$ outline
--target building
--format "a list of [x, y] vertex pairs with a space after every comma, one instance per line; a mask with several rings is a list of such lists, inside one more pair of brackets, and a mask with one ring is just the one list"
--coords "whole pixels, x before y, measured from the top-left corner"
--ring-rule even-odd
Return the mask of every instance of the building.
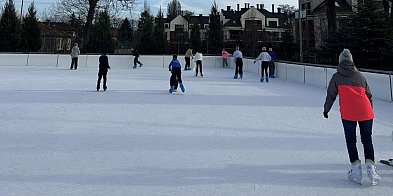
[[[323, 39], [328, 36], [328, 24], [326, 10], [326, 0], [300, 0], [301, 8], [303, 12], [302, 16], [302, 37], [304, 49], [310, 51], [314, 50], [318, 50], [323, 43]], [[336, 21], [337, 29], [338, 29], [344, 20], [348, 19], [353, 13], [357, 11], [358, 0], [335, 0]], [[299, 22], [298, 17], [296, 17], [294, 22], [294, 26], [296, 34], [296, 40], [299, 40], [299, 30], [298, 32]], [[374, 0], [379, 9], [383, 10], [383, 5], [382, 0]]]
[[41, 30], [42, 46], [40, 50], [40, 52], [52, 53], [67, 53], [70, 51], [72, 44], [73, 41], [76, 37], [76, 29], [70, 25], [60, 22], [53, 22], [47, 21], [45, 22], [41, 22], [40, 21], [39, 26]]
[[224, 47], [230, 50], [234, 50], [236, 45], [240, 45], [240, 46], [246, 54], [254, 56], [259, 53], [262, 46], [267, 46], [272, 47], [277, 46], [277, 44], [281, 42], [282, 33], [285, 32], [285, 25], [288, 20], [287, 16], [283, 13], [279, 7], [275, 13], [274, 3], [272, 6], [272, 13], [265, 9], [264, 4], [258, 4], [251, 7], [249, 3], [245, 3], [243, 8], [240, 8], [240, 4], [237, 4], [236, 10], [231, 9], [231, 6], [227, 6], [226, 10], [222, 9], [221, 12], [220, 19], [223, 26], [224, 43]]
[[[184, 16], [180, 15], [174, 16], [168, 16], [167, 18], [163, 18], [164, 22], [165, 35], [170, 46], [171, 52], [180, 54], [185, 53], [187, 49], [191, 47], [190, 38], [192, 29], [196, 25], [198, 25], [200, 32], [202, 44], [203, 45], [207, 43], [207, 39], [209, 24], [209, 16], [204, 16], [201, 14], [197, 16]], [[204, 52], [207, 50], [202, 46]]]

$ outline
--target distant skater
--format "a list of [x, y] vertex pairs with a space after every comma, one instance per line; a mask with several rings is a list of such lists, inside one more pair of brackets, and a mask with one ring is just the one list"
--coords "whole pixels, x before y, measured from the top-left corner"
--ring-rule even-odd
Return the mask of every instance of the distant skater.
[[348, 179], [357, 183], [361, 184], [362, 176], [361, 162], [359, 158], [356, 143], [357, 141], [356, 128], [359, 124], [361, 140], [363, 146], [368, 178], [370, 179], [372, 185], [378, 184], [380, 180], [380, 177], [376, 170], [375, 164], [374, 149], [372, 141], [372, 131], [374, 115], [373, 108], [372, 95], [366, 80], [362, 74], [358, 71], [353, 62], [352, 55], [348, 49], [344, 49], [339, 58], [339, 62], [336, 73], [332, 77], [328, 86], [326, 100], [324, 106], [323, 116], [328, 119], [328, 113], [336, 99], [337, 95], [339, 96], [339, 102], [341, 117], [345, 135], [347, 149], [352, 167], [347, 173]]
[[202, 69], [203, 57], [202, 53], [198, 52], [195, 55], [194, 60], [195, 58], [196, 64], [196, 78], [198, 75], [198, 70], [200, 73], [201, 77], [203, 77]]
[[277, 58], [277, 56], [275, 52], [274, 52], [272, 48], [271, 49], [270, 47], [268, 52], [271, 57], [271, 60], [269, 64], [269, 78], [275, 78], [275, 62]]
[[255, 59], [254, 64], [258, 61], [260, 60], [262, 61], [261, 66], [261, 77], [260, 82], [263, 82], [264, 80], [264, 73], [266, 76], [266, 82], [269, 82], [269, 78], [268, 71], [269, 64], [271, 60], [271, 56], [266, 52], [266, 47], [262, 47], [262, 51], [259, 56]]
[[109, 65], [108, 58], [105, 53], [102, 53], [100, 57], [99, 58], [99, 69], [98, 74], [97, 87], [97, 91], [99, 91], [100, 87], [101, 80], [103, 77], [103, 88], [105, 92], [107, 89], [107, 75], [108, 69], [111, 69]]
[[185, 88], [182, 82], [181, 71], [181, 65], [177, 58], [177, 54], [173, 55], [173, 58], [169, 65], [169, 71], [171, 71], [170, 83], [170, 87], [169, 92], [172, 93], [173, 93], [177, 84], [178, 83], [183, 93], [184, 91], [185, 93]]
[[133, 68], [137, 68], [137, 64], [139, 64], [140, 68], [143, 64], [139, 61], [140, 54], [137, 49], [134, 49], [132, 53], [132, 54], [134, 57], [134, 64]]
[[222, 51], [222, 59], [223, 65], [222, 63], [223, 67], [223, 68], [228, 67], [229, 67], [228, 64], [228, 58], [232, 55], [229, 53], [224, 49]]
[[74, 69], [76, 70], [78, 66], [78, 58], [80, 54], [80, 50], [78, 46], [78, 43], [75, 43], [71, 50], [71, 54], [70, 52], [71, 58], [71, 64], [70, 68], [71, 70]]
[[233, 54], [232, 56], [234, 57], [236, 65], [235, 68], [235, 74], [234, 79], [238, 79], [238, 75], [240, 74], [240, 78], [243, 78], [243, 57], [242, 53], [239, 49], [239, 46], [236, 46], [236, 50]]
[[186, 71], [187, 70], [191, 70], [191, 59], [193, 58], [192, 49], [193, 48], [190, 48], [186, 51], [185, 56], [185, 62], [186, 62], [184, 70]]

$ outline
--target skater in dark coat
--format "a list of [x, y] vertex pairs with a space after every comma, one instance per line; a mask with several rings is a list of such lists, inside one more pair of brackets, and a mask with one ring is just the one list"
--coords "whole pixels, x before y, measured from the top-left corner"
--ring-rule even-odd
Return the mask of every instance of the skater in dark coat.
[[174, 92], [175, 88], [176, 85], [177, 87], [177, 83], [178, 83], [183, 93], [184, 91], [185, 93], [185, 88], [182, 82], [181, 73], [181, 65], [177, 58], [177, 55], [173, 55], [173, 58], [169, 65], [169, 71], [171, 71], [170, 86], [169, 92], [171, 93]]
[[143, 65], [139, 60], [140, 55], [137, 49], [134, 49], [132, 53], [132, 54], [134, 57], [134, 64], [133, 68], [137, 68], [137, 64], [139, 64], [141, 68], [142, 64]]
[[328, 86], [326, 100], [324, 106], [323, 116], [328, 119], [328, 113], [336, 99], [337, 95], [340, 97], [339, 102], [341, 117], [344, 130], [348, 153], [352, 167], [348, 174], [348, 179], [361, 184], [362, 175], [361, 164], [356, 145], [356, 129], [358, 123], [360, 128], [361, 141], [363, 145], [366, 166], [368, 177], [373, 185], [375, 185], [379, 182], [380, 178], [376, 170], [374, 160], [374, 150], [372, 140], [372, 128], [374, 116], [373, 108], [372, 95], [366, 80], [362, 74], [358, 71], [353, 62], [352, 55], [348, 49], [344, 49], [339, 58], [339, 64], [336, 72], [332, 77]]
[[99, 58], [99, 69], [98, 74], [97, 87], [97, 91], [99, 91], [100, 87], [101, 80], [103, 77], [103, 88], [105, 92], [107, 88], [106, 82], [107, 84], [107, 75], [108, 69], [111, 69], [109, 65], [108, 58], [105, 53], [102, 53], [100, 57]]

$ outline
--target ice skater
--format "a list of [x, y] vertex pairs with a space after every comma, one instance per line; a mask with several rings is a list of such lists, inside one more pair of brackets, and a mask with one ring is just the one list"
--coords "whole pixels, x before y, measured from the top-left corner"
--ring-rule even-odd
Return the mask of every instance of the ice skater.
[[228, 53], [224, 48], [222, 51], [222, 56], [223, 68], [228, 67], [228, 59], [231, 55], [232, 54]]
[[328, 119], [328, 113], [336, 99], [337, 95], [339, 96], [339, 101], [341, 117], [345, 135], [346, 143], [350, 161], [352, 165], [351, 169], [347, 172], [348, 179], [357, 183], [361, 184], [362, 176], [361, 162], [359, 158], [356, 143], [356, 129], [358, 123], [360, 128], [361, 141], [363, 145], [365, 160], [365, 164], [367, 169], [367, 173], [372, 185], [376, 185], [380, 181], [380, 177], [376, 170], [375, 164], [374, 149], [372, 141], [372, 131], [374, 115], [373, 108], [372, 95], [366, 80], [362, 74], [357, 69], [354, 65], [352, 55], [348, 49], [344, 49], [340, 56], [337, 71], [332, 77], [328, 86], [326, 100], [324, 106], [323, 116]]
[[275, 62], [277, 58], [277, 56], [275, 52], [274, 52], [272, 48], [271, 49], [270, 47], [268, 52], [271, 57], [271, 60], [269, 64], [269, 78], [275, 78]]
[[186, 62], [184, 70], [186, 71], [187, 70], [191, 70], [191, 59], [193, 58], [192, 49], [193, 48], [190, 48], [186, 51], [185, 56], [185, 62]]
[[269, 82], [269, 78], [268, 71], [269, 64], [271, 60], [271, 56], [266, 51], [266, 47], [262, 47], [262, 51], [259, 56], [255, 59], [254, 64], [258, 61], [260, 60], [262, 61], [261, 66], [261, 77], [260, 82], [263, 82], [264, 80], [264, 72], [266, 76], [266, 82]]
[[70, 68], [71, 70], [74, 69], [76, 70], [78, 66], [78, 58], [80, 54], [80, 50], [78, 46], [78, 43], [75, 43], [71, 50], [71, 54], [70, 52], [71, 58], [71, 64]]
[[177, 58], [177, 54], [173, 55], [173, 58], [168, 67], [169, 71], [171, 71], [170, 83], [170, 87], [169, 92], [172, 93], [173, 93], [175, 89], [175, 85], [176, 87], [178, 83], [181, 89], [183, 93], [184, 91], [185, 93], [185, 88], [182, 82], [181, 73], [181, 65]]
[[195, 71], [196, 78], [198, 75], [198, 70], [200, 73], [201, 77], [203, 77], [202, 68], [203, 57], [202, 53], [198, 52], [195, 55], [194, 60], [195, 58], [196, 64], [196, 73]]
[[98, 77], [96, 90], [99, 91], [100, 87], [101, 80], [103, 77], [103, 88], [105, 92], [107, 89], [107, 75], [108, 69], [111, 69], [109, 65], [108, 58], [105, 53], [104, 51], [99, 58], [99, 66]]
[[132, 53], [132, 54], [134, 57], [134, 65], [133, 67], [134, 69], [137, 68], [137, 65], [138, 63], [141, 68], [143, 64], [139, 61], [140, 54], [137, 49], [134, 49]]
[[242, 53], [239, 49], [239, 46], [236, 46], [236, 50], [233, 54], [232, 56], [234, 57], [236, 66], [235, 67], [235, 74], [234, 79], [238, 79], [238, 75], [240, 74], [240, 78], [243, 78], [243, 57]]

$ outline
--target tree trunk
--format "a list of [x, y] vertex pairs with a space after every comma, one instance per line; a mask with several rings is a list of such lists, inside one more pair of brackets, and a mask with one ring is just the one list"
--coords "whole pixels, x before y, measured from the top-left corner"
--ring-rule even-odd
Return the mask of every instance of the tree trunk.
[[336, 25], [336, 15], [335, 4], [335, 0], [327, 0], [327, 12], [328, 30], [328, 35], [329, 37], [333, 35], [336, 31], [337, 26]]
[[99, 0], [89, 0], [89, 7], [88, 14], [84, 29], [83, 39], [82, 44], [81, 46], [82, 50], [86, 50], [87, 46], [87, 45], [89, 42], [91, 30], [92, 22], [93, 21], [96, 7]]

